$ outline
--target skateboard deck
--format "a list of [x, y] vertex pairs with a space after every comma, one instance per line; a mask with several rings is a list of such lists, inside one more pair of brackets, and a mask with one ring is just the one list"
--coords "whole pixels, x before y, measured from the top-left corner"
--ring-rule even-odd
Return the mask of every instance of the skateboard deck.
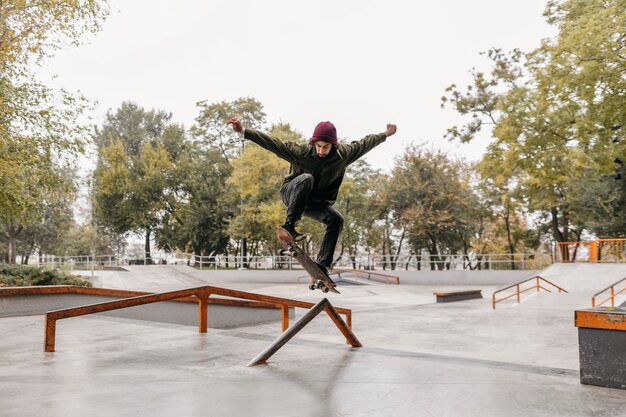
[[289, 232], [283, 228], [279, 228], [276, 233], [279, 242], [285, 251], [299, 262], [306, 271], [315, 281], [308, 288], [312, 290], [318, 288], [325, 292], [331, 291], [335, 293], [341, 293], [335, 289], [336, 285], [332, 279], [326, 275], [310, 257], [298, 246]]

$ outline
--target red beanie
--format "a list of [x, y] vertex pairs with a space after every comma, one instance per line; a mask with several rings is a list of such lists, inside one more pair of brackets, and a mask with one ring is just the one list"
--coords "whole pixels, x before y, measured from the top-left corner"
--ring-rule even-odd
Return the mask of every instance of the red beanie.
[[332, 123], [328, 121], [324, 121], [317, 124], [313, 134], [309, 142], [311, 145], [318, 141], [323, 141], [331, 144], [336, 147], [337, 143], [337, 139], [336, 128]]

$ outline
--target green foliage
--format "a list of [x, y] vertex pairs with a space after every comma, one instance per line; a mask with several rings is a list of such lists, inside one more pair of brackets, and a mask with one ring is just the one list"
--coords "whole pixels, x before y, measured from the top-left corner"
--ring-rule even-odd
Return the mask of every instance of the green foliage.
[[253, 98], [248, 97], [237, 99], [231, 102], [223, 101], [215, 103], [209, 103], [205, 100], [197, 103], [200, 113], [191, 129], [192, 135], [203, 143], [206, 147], [218, 150], [229, 164], [238, 155], [239, 151], [238, 146], [241, 142], [240, 134], [235, 133], [231, 127], [226, 124], [229, 119], [236, 118], [240, 120], [245, 127], [256, 129], [261, 127], [265, 122], [265, 115], [262, 104]]
[[61, 241], [57, 243], [61, 249], [60, 251], [43, 252], [67, 256], [109, 255], [115, 255], [120, 252], [125, 245], [124, 241], [108, 234], [104, 230], [100, 230], [94, 225], [89, 224], [83, 225], [74, 224], [66, 233]]
[[96, 141], [99, 153], [98, 163], [93, 175], [93, 196], [94, 218], [98, 224], [106, 228], [114, 235], [123, 235], [130, 232], [144, 232], [146, 239], [145, 253], [150, 253], [150, 237], [153, 231], [159, 228], [165, 215], [174, 211], [180, 197], [179, 193], [181, 186], [176, 164], [181, 156], [184, 145], [184, 130], [180, 126], [170, 123], [171, 114], [161, 111], [146, 111], [132, 102], [126, 102], [114, 113], [109, 111], [104, 125], [96, 130]]
[[525, 55], [517, 50], [507, 54], [495, 48], [487, 54], [494, 67], [489, 75], [473, 71], [474, 83], [463, 93], [452, 84], [442, 99], [442, 105], [450, 103], [457, 112], [470, 118], [464, 126], [450, 128], [447, 135], [451, 140], [471, 141], [484, 126], [491, 125], [494, 139], [484, 157], [480, 171], [484, 178], [497, 178], [497, 182], [528, 204], [529, 210], [537, 212], [548, 221], [555, 241], [568, 241], [571, 233], [579, 237], [583, 227], [590, 228], [581, 214], [585, 209], [575, 191], [580, 183], [614, 174], [619, 161], [624, 161], [626, 154], [623, 123], [626, 118], [626, 85], [622, 75], [625, 70], [623, 32], [626, 21], [626, 11], [623, 0], [579, 2], [581, 1], [549, 1], [545, 14], [549, 22], [558, 25], [559, 33], [556, 38], [544, 41], [541, 47]]
[[89, 106], [84, 98], [63, 92], [57, 95], [44, 85], [34, 79], [33, 70], [63, 44], [77, 44], [84, 33], [97, 31], [108, 13], [105, 1], [83, 0], [40, 1], [28, 2], [16, 0], [0, 1], [0, 223], [3, 223], [8, 241], [8, 262], [15, 263], [16, 239], [25, 226], [30, 226], [41, 222], [45, 207], [53, 203], [59, 181], [58, 170], [82, 151], [85, 141], [86, 127], [76, 122]]
[[0, 287], [34, 286], [51, 285], [70, 285], [86, 287], [92, 287], [91, 283], [77, 276], [68, 275], [62, 272], [40, 267], [0, 264]]
[[615, 175], [598, 176], [594, 175], [584, 176], [573, 186], [571, 199], [572, 204], [579, 208], [575, 214], [577, 219], [588, 227], [591, 232], [604, 238], [622, 238], [626, 237], [626, 199], [626, 169], [623, 164], [617, 171]]
[[413, 251], [419, 254], [424, 248], [433, 256], [467, 251], [472, 235], [472, 224], [479, 220], [479, 214], [474, 209], [477, 205], [477, 197], [470, 188], [468, 167], [461, 162], [451, 160], [446, 154], [413, 147], [406, 150], [405, 154], [399, 159], [393, 171], [385, 197], [385, 204], [391, 208], [394, 220], [406, 234]]
[[190, 146], [175, 147], [180, 150], [174, 174], [176, 178], [175, 183], [180, 185], [179, 196], [172, 208], [163, 215], [161, 226], [157, 228], [155, 237], [159, 247], [168, 250], [180, 249], [186, 252], [190, 251], [197, 255], [209, 256], [215, 254], [226, 253], [229, 237], [226, 231], [228, 220], [232, 215], [229, 204], [226, 200], [226, 181], [231, 170], [217, 150], [206, 150], [197, 144], [187, 144]]
[[359, 160], [351, 166], [341, 187], [336, 207], [344, 217], [344, 229], [340, 239], [341, 255], [345, 251], [354, 257], [362, 246], [368, 251], [377, 246], [381, 243], [380, 230], [375, 226], [379, 210], [373, 185], [383, 176], [379, 170], [373, 170], [365, 160]]

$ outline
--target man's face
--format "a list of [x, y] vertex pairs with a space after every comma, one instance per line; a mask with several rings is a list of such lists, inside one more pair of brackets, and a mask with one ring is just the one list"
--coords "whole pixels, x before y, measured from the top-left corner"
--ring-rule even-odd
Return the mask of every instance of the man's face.
[[316, 152], [319, 157], [326, 157], [330, 152], [332, 148], [332, 144], [322, 141], [318, 141], [314, 143]]

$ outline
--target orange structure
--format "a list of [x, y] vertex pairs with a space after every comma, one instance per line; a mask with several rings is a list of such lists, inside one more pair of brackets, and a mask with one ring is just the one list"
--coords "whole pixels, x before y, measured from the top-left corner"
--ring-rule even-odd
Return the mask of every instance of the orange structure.
[[618, 239], [601, 239], [593, 241], [569, 242], [557, 242], [555, 257], [556, 262], [578, 262], [599, 263], [626, 262], [626, 238]]

